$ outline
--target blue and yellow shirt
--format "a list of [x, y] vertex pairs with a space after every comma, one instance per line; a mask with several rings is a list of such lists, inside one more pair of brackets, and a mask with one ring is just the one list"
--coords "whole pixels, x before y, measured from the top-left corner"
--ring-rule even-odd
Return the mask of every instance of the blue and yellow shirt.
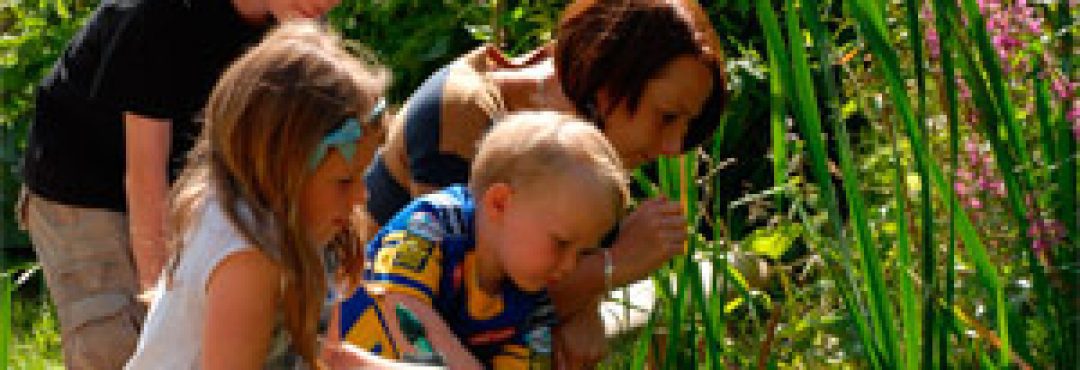
[[509, 282], [505, 282], [499, 295], [493, 296], [479, 290], [475, 276], [475, 202], [468, 188], [454, 186], [419, 198], [408, 205], [385, 225], [366, 248], [364, 276], [367, 284], [341, 305], [341, 335], [348, 342], [388, 358], [399, 358], [401, 354], [389, 334], [382, 312], [375, 301], [381, 293], [392, 292], [410, 295], [430, 304], [472, 354], [489, 368], [502, 369], [546, 368], [550, 362], [550, 329], [554, 323], [554, 316], [546, 293], [525, 293]]

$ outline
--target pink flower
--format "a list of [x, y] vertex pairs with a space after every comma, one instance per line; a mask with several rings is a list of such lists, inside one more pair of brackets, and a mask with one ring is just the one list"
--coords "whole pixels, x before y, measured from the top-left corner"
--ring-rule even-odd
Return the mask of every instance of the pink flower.
[[970, 194], [968, 188], [964, 183], [960, 182], [956, 182], [954, 185], [954, 188], [957, 195], [961, 197], [964, 197]]
[[981, 11], [984, 15], [988, 10], [995, 9], [1000, 5], [999, 1], [993, 0], [978, 0], [977, 3]]
[[982, 204], [980, 200], [977, 198], [973, 197], [968, 200], [968, 204], [969, 208], [978, 210], [982, 208]]
[[1004, 182], [1000, 180], [997, 181], [993, 183], [994, 191], [995, 194], [1000, 197], [1004, 197], [1006, 194], [1006, 188]]
[[1042, 23], [1041, 19], [1035, 18], [1030, 18], [1027, 23], [1028, 31], [1033, 34], [1037, 34], [1041, 33], [1042, 29]]
[[971, 165], [975, 165], [979, 163], [979, 161], [980, 153], [976, 151], [973, 151], [968, 153], [969, 156], [968, 161], [971, 162]]
[[963, 180], [966, 181], [971, 181], [975, 178], [972, 172], [966, 169], [959, 169], [957, 172], [958, 177]]
[[1036, 221], [1030, 223], [1027, 231], [1027, 235], [1032, 238], [1038, 238], [1042, 233], [1042, 231], [1039, 223], [1036, 219]]
[[1032, 249], [1036, 252], [1040, 252], [1044, 250], [1049, 246], [1047, 242], [1045, 240], [1039, 239], [1034, 239], [1032, 242]]
[[1071, 98], [1073, 91], [1077, 85], [1070, 82], [1066, 78], [1062, 77], [1063, 78], [1056, 78], [1052, 79], [1051, 84], [1052, 90], [1057, 94], [1059, 98], [1063, 99], [1067, 99]]
[[958, 94], [960, 98], [966, 100], [970, 100], [972, 96], [971, 90], [962, 79], [958, 77], [957, 79], [958, 81], [957, 85], [958, 89]]
[[935, 60], [940, 57], [940, 42], [939, 37], [935, 28], [929, 27], [927, 30], [926, 39], [927, 47], [929, 52], [930, 58]]

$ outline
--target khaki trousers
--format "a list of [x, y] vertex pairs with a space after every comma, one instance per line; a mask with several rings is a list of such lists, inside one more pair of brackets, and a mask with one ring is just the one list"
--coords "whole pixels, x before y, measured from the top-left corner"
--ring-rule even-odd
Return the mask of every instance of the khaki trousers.
[[32, 243], [42, 268], [51, 297], [57, 309], [61, 330], [61, 338], [65, 364], [68, 369], [121, 369], [134, 351], [145, 314], [145, 307], [135, 299], [139, 286], [130, 244], [127, 217], [125, 213], [64, 205], [41, 198], [24, 188], [20, 195], [16, 211], [20, 226], [30, 233]]

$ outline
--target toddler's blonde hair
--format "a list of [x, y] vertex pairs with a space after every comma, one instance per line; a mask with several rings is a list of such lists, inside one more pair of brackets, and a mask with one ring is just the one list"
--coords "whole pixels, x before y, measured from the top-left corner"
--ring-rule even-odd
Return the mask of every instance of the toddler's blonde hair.
[[[479, 198], [494, 183], [506, 183], [517, 189], [527, 189], [557, 176], [573, 176], [580, 181], [601, 187], [609, 194], [615, 217], [621, 215], [629, 199], [628, 177], [617, 152], [599, 129], [595, 125], [575, 116], [556, 112], [539, 111], [510, 114], [495, 125], [479, 144], [479, 149], [472, 163], [469, 186], [474, 195]], [[561, 191], [557, 189], [547, 189], [553, 191]]]

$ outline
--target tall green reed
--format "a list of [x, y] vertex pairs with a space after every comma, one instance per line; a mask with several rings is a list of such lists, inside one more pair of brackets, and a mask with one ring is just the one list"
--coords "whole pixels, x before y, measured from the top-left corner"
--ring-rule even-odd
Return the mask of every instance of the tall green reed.
[[[1053, 107], [1047, 82], [1032, 75], [1036, 114], [1025, 114], [994, 51], [981, 14], [973, 0], [929, 2], [935, 17], [920, 21], [917, 1], [886, 4], [872, 0], [845, 1], [842, 20], [813, 0], [784, 0], [779, 7], [767, 0], [754, 0], [753, 7], [762, 30], [769, 81], [769, 124], [774, 186], [768, 195], [776, 212], [795, 211], [810, 251], [826, 261], [821, 279], [831, 279], [853, 336], [843, 338], [846, 348], [859, 347], [866, 356], [862, 365], [878, 369], [952, 368], [977, 364], [987, 368], [1067, 368], [1076, 362], [1076, 300], [1053, 292], [1071, 292], [1076, 286], [1076, 142], [1064, 117], [1070, 101]], [[680, 368], [697, 363], [713, 368], [729, 363], [765, 368], [778, 366], [779, 357], [767, 346], [756, 361], [730, 347], [732, 317], [716, 307], [736, 302], [728, 296], [701, 288], [706, 281], [742, 288], [736, 296], [750, 306], [757, 296], [723, 258], [717, 259], [717, 277], [701, 276], [692, 257], [684, 257], [661, 273], [662, 316], [654, 317], [646, 331], [665, 325], [674, 334], [665, 349], [664, 368]], [[869, 193], [860, 160], [865, 156], [849, 134], [839, 107], [854, 97], [842, 95], [831, 67], [837, 63], [832, 43], [838, 24], [857, 28], [856, 48], [864, 48], [877, 84], [891, 114], [882, 115], [882, 125], [893, 127], [891, 189], [888, 219], [897, 225], [893, 233], [879, 228], [868, 211], [882, 201]], [[988, 249], [986, 241], [999, 239], [988, 235], [955, 191], [962, 136], [976, 134], [987, 139], [1005, 185], [1007, 248]], [[685, 203], [691, 220], [699, 220], [704, 210], [694, 207], [701, 193], [690, 186], [695, 176], [692, 156], [661, 160], [658, 173], [660, 192]], [[1051, 212], [1067, 226], [1066, 244], [1050, 251], [1033, 251], [1027, 200], [1041, 195], [1055, 200]], [[791, 159], [804, 158], [816, 186], [817, 202], [802, 202], [792, 186], [800, 165]], [[689, 250], [720, 254], [739, 242], [721, 245], [703, 235], [691, 238]], [[941, 37], [940, 56], [931, 59], [923, 49], [923, 27], [936, 27]], [[793, 335], [768, 323], [755, 319], [753, 333], [765, 337]], [[980, 122], [970, 133], [962, 124], [961, 108], [966, 104], [976, 111]], [[1019, 280], [1031, 281], [1031, 314], [1018, 299]], [[824, 212], [826, 229], [816, 230], [802, 206]], [[1058, 29], [1068, 29], [1069, 13], [1059, 1], [1055, 23]], [[1046, 161], [1051, 185], [1039, 185], [1043, 169], [1032, 165], [1036, 157]], [[791, 145], [786, 124], [792, 118], [803, 146]], [[971, 103], [960, 101], [958, 79], [971, 89]], [[943, 117], [948, 129], [943, 132], [929, 124], [935, 114]], [[1071, 69], [1067, 46], [1060, 52], [1066, 77]], [[1035, 117], [1038, 145], [1029, 145], [1034, 132], [1025, 125]], [[839, 174], [831, 172], [830, 148], [836, 151]], [[885, 12], [899, 8], [900, 20], [888, 20]], [[781, 274], [785, 293], [792, 282]], [[687, 305], [712, 307], [704, 310], [684, 309]], [[841, 214], [840, 194], [849, 208]], [[695, 349], [707, 342], [702, 358]], [[822, 135], [829, 127], [833, 137]], [[931, 90], [941, 95], [931, 100]], [[788, 316], [783, 322], [799, 322]]]

